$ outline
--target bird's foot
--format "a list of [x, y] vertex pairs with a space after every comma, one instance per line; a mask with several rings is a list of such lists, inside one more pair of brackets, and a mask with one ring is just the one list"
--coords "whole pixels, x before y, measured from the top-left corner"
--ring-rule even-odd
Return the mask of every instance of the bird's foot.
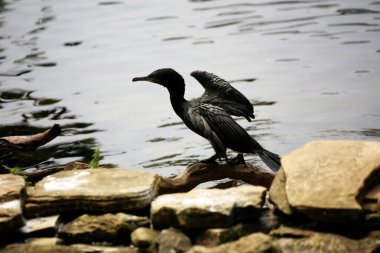
[[218, 162], [216, 160], [218, 157], [216, 153], [215, 155], [214, 155], [207, 159], [201, 160], [200, 163], [213, 164], [217, 164]]
[[246, 164], [243, 154], [238, 154], [236, 157], [231, 159], [227, 160], [229, 165], [233, 165]]

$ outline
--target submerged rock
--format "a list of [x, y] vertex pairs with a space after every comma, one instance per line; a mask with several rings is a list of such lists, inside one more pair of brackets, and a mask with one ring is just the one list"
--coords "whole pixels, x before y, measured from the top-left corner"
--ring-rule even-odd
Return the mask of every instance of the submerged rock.
[[131, 232], [136, 228], [149, 225], [149, 221], [148, 218], [131, 215], [123, 213], [112, 214], [99, 215], [89, 215], [85, 214], [64, 225], [60, 230], [58, 235], [67, 243], [88, 243], [99, 242], [118, 243], [129, 242]]
[[6, 233], [10, 234], [14, 232], [24, 225], [24, 220], [23, 220], [21, 204], [21, 199], [23, 192], [25, 188], [25, 183], [24, 179], [20, 176], [11, 174], [2, 174], [0, 177], [0, 233]]
[[57, 214], [69, 211], [87, 211], [114, 212], [147, 207], [156, 195], [158, 186], [159, 175], [142, 171], [125, 169], [100, 169], [92, 169], [65, 171], [58, 172], [45, 178], [34, 186], [27, 189], [28, 198], [25, 207], [25, 213], [27, 217], [33, 217], [45, 215]]
[[204, 189], [196, 190], [186, 193], [169, 194], [160, 196], [153, 201], [151, 208], [151, 217], [152, 223], [155, 228], [179, 227], [187, 229], [222, 228], [229, 227], [243, 220], [248, 220], [257, 218], [261, 210], [264, 200], [266, 188], [257, 186], [241, 186], [243, 187], [231, 188], [222, 190], [220, 189]]
[[275, 180], [270, 190], [270, 196], [272, 201], [276, 203], [277, 207], [285, 213], [290, 214], [294, 209], [311, 217], [317, 220], [326, 221], [340, 221], [357, 220], [362, 219], [364, 214], [361, 201], [366, 190], [375, 182], [379, 182], [380, 168], [380, 142], [342, 141], [315, 141], [309, 143], [303, 147], [292, 152], [282, 158], [282, 168]]

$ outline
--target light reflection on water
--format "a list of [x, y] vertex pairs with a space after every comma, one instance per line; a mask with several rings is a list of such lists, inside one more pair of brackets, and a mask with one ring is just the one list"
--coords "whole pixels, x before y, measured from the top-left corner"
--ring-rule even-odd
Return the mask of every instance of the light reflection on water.
[[[255, 106], [256, 119], [251, 123], [241, 118], [237, 121], [270, 151], [284, 154], [312, 139], [379, 139], [380, 112], [379, 95], [380, 5], [375, 1], [331, 1], [325, 0], [291, 1], [253, 1], [237, 2], [232, 0], [200, 1], [173, 0], [169, 1], [57, 1], [0, 1], [0, 135], [36, 133], [58, 122], [64, 127], [63, 135], [32, 157], [41, 157], [30, 162], [27, 154], [22, 160], [32, 163], [47, 160], [53, 164], [82, 159], [88, 161], [94, 148], [99, 145], [103, 156], [102, 163], [153, 170], [165, 175], [175, 174], [185, 166], [213, 154], [209, 143], [187, 129], [172, 110], [166, 90], [159, 86], [147, 83], [132, 84], [131, 79], [162, 67], [173, 67], [184, 76], [187, 83], [186, 98], [199, 97], [203, 90], [189, 74], [192, 70], [199, 69], [213, 72], [228, 80], [248, 97]], [[247, 162], [256, 162], [255, 156], [247, 156]]]

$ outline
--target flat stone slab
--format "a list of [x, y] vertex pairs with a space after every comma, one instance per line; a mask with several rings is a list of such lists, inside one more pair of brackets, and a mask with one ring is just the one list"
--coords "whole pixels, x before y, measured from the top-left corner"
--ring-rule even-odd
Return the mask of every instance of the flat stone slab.
[[59, 231], [58, 236], [66, 242], [64, 243], [86, 243], [90, 244], [94, 242], [123, 243], [130, 242], [130, 233], [138, 227], [149, 226], [149, 221], [147, 217], [136, 216], [123, 213], [118, 213], [114, 214], [108, 213], [109, 214], [97, 215], [89, 215], [85, 214], [64, 225]]
[[5, 232], [10, 233], [14, 232], [24, 225], [23, 217], [22, 215], [21, 200], [22, 194], [25, 188], [25, 183], [24, 179], [20, 176], [11, 174], [1, 174], [0, 177], [0, 233]]
[[315, 219], [326, 221], [341, 221], [358, 219], [362, 215], [363, 211], [361, 204], [358, 201], [369, 186], [369, 182], [374, 182], [378, 181], [380, 170], [380, 142], [354, 141], [313, 141], [283, 157], [282, 160], [282, 171], [278, 174], [282, 179], [275, 179], [271, 188], [270, 193], [271, 198], [284, 213], [291, 213], [291, 209], [295, 209], [310, 216]]
[[303, 253], [307, 252], [320, 253], [332, 252], [347, 253], [352, 253], [357, 252], [366, 253], [377, 252], [379, 246], [375, 238], [352, 239], [339, 235], [327, 233], [322, 233], [286, 227], [281, 227], [281, 228], [271, 231], [270, 235], [259, 233], [254, 233], [247, 236], [243, 237], [236, 241], [220, 245], [215, 247], [195, 246], [188, 251], [190, 253], [260, 253], [274, 252], [289, 253]]
[[367, 253], [376, 252], [380, 248], [376, 238], [351, 239], [340, 235], [328, 233], [323, 233], [287, 227], [281, 227], [278, 229], [274, 230], [269, 234], [273, 236], [272, 246], [278, 250], [275, 252], [290, 253], [301, 253], [305, 252], [322, 253], [328, 252], [351, 253], [356, 252]]
[[65, 245], [49, 245], [33, 243], [28, 243], [24, 244], [18, 243], [20, 244], [11, 244], [2, 249], [0, 249], [0, 253], [60, 253], [96, 253], [128, 253], [138, 253], [138, 249], [134, 248], [126, 247], [120, 247], [102, 246], [81, 244]]
[[[243, 237], [236, 241], [228, 243], [223, 244], [215, 247], [195, 246], [188, 251], [188, 253], [257, 253], [278, 252], [273, 250], [272, 242], [272, 238], [266, 234], [260, 233], [253, 233], [253, 234]], [[282, 251], [277, 251], [280, 252]]]
[[258, 186], [242, 186], [242, 187], [223, 189], [204, 189], [194, 190], [187, 193], [180, 193], [163, 195], [158, 197], [152, 202], [151, 211], [151, 219], [154, 227], [160, 229], [170, 227], [179, 227], [187, 229], [214, 228], [218, 228], [229, 227], [242, 220], [248, 220], [255, 219], [260, 213], [264, 200], [266, 188]]
[[72, 211], [88, 211], [111, 212], [123, 211], [143, 208], [148, 206], [157, 194], [158, 188], [158, 184], [160, 177], [156, 174], [146, 172], [137, 170], [123, 169], [88, 169], [82, 170], [62, 171], [44, 178], [33, 187], [28, 187], [27, 192], [28, 198], [25, 207], [25, 216], [30, 217], [57, 214]]

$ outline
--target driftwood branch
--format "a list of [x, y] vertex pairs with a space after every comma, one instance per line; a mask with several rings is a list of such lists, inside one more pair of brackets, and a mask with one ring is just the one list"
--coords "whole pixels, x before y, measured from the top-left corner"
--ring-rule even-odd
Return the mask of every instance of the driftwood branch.
[[20, 151], [32, 151], [56, 138], [61, 132], [61, 127], [56, 123], [54, 126], [44, 132], [33, 135], [27, 136], [8, 136], [0, 138], [0, 157], [8, 156], [13, 154], [13, 152]]
[[161, 178], [159, 186], [159, 194], [178, 192], [185, 192], [194, 188], [198, 185], [205, 182], [227, 178], [241, 180], [249, 184], [263, 186], [269, 189], [275, 175], [273, 172], [253, 165], [247, 164], [232, 165], [222, 164], [212, 164], [198, 163], [190, 166], [174, 178]]

